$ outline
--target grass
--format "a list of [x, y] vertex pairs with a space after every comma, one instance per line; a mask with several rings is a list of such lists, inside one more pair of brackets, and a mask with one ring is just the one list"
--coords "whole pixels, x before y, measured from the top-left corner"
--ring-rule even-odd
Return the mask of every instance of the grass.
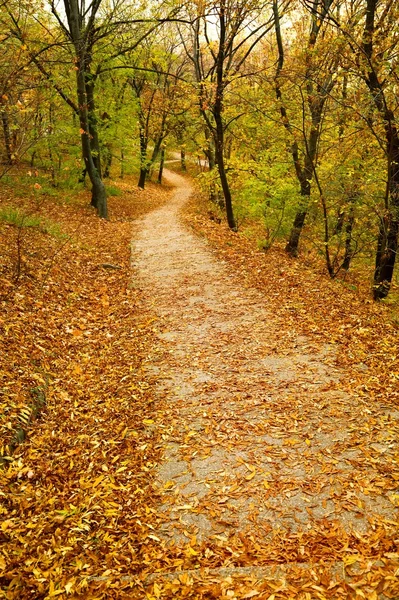
[[106, 185], [106, 190], [107, 194], [109, 197], [113, 197], [122, 196], [123, 192], [120, 188], [114, 185]]
[[61, 226], [57, 223], [48, 219], [44, 219], [38, 215], [25, 213], [19, 209], [9, 206], [0, 208], [0, 221], [14, 226], [20, 228], [36, 228], [41, 232], [60, 240], [66, 239], [68, 236], [62, 232]]

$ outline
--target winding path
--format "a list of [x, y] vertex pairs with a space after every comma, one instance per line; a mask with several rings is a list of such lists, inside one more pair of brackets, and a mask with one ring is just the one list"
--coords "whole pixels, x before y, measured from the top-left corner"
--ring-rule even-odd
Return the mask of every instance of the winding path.
[[[242, 288], [238, 279], [230, 273], [228, 265], [217, 259], [205, 241], [195, 236], [178, 219], [179, 210], [193, 192], [187, 180], [167, 170], [164, 177], [177, 188], [170, 203], [137, 222], [133, 245], [133, 260], [139, 275], [139, 284], [158, 319], [156, 323], [159, 342], [146, 366], [148, 372], [156, 377], [164, 444], [164, 459], [158, 470], [157, 485], [162, 498], [161, 508], [164, 523], [157, 535], [183, 547], [195, 536], [196, 541], [212, 539], [233, 548], [238, 535], [254, 536], [260, 544], [256, 564], [266, 564], [266, 558], [262, 559], [262, 544], [269, 553], [276, 535], [288, 544], [311, 531], [327, 537], [334, 531], [354, 531], [359, 536], [371, 535], [372, 528], [398, 518], [392, 497], [380, 491], [379, 482], [384, 476], [384, 466], [391, 465], [397, 442], [388, 435], [375, 439], [365, 425], [368, 421], [366, 403], [339, 390], [343, 375], [335, 365], [335, 349], [327, 344], [318, 348], [306, 337], [284, 332], [290, 343], [281, 344], [281, 332], [277, 329], [264, 297], [258, 290]], [[399, 416], [382, 412], [382, 416], [388, 420]], [[363, 437], [359, 446], [359, 431]]]

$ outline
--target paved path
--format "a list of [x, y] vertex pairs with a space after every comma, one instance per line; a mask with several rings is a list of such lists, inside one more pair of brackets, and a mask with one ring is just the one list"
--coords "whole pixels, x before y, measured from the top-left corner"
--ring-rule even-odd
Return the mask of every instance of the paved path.
[[[149, 214], [136, 225], [133, 248], [133, 260], [139, 273], [139, 283], [156, 315], [159, 344], [147, 363], [147, 371], [158, 380], [156, 393], [162, 406], [164, 459], [158, 470], [157, 483], [162, 499], [160, 510], [164, 515], [164, 524], [156, 536], [177, 546], [209, 540], [230, 547], [239, 556], [247, 539], [257, 540], [258, 552], [240, 565], [292, 562], [321, 560], [320, 538], [336, 543], [341, 531], [367, 537], [398, 518], [393, 489], [387, 493], [385, 477], [393, 464], [397, 443], [389, 429], [389, 423], [399, 416], [381, 408], [374, 419], [386, 419], [387, 427], [376, 435], [370, 427], [370, 412], [366, 402], [339, 389], [344, 375], [335, 365], [335, 348], [327, 344], [320, 346], [303, 336], [277, 329], [265, 297], [257, 290], [243, 288], [228, 266], [216, 257], [207, 244], [192, 233], [179, 221], [179, 210], [193, 191], [186, 179], [166, 170], [165, 178], [176, 187], [171, 203]], [[309, 549], [309, 538], [315, 539], [314, 549]]]

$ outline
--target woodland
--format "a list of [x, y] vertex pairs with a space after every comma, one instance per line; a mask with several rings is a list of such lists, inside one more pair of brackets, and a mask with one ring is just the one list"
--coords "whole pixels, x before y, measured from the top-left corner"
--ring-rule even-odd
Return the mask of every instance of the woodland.
[[[399, 5], [396, 0], [200, 0], [196, 1], [56, 0], [0, 0], [0, 583], [0, 598], [69, 598], [256, 598], [262, 599], [399, 598], [398, 520], [387, 516], [362, 535], [320, 521], [303, 533], [291, 532], [261, 543], [256, 535], [202, 540], [191, 531], [185, 546], [168, 545], [159, 534], [161, 496], [154, 483], [165, 440], [179, 440], [196, 455], [205, 443], [191, 425], [179, 425], [166, 400], [156, 400], [157, 378], [146, 366], [163, 346], [158, 333], [168, 331], [139, 277], [130, 246], [136, 227], [174, 200], [171, 170], [191, 182], [194, 192], [179, 218], [199, 243], [204, 239], [240, 287], [257, 290], [276, 319], [267, 352], [287, 356], [294, 331], [318, 357], [325, 342], [337, 348], [342, 384], [322, 378], [323, 389], [340, 388], [329, 404], [329, 418], [351, 422], [351, 443], [366, 457], [350, 464], [359, 474], [341, 484], [346, 503], [366, 513], [364, 496], [349, 500], [358, 489], [366, 496], [381, 496], [398, 509], [399, 298], [397, 256], [399, 232]], [[282, 408], [274, 407], [278, 427], [302, 409], [300, 394], [281, 395]], [[283, 584], [280, 574], [258, 579], [244, 568], [295, 564]], [[247, 472], [238, 486], [255, 486], [261, 470], [254, 457], [243, 462]], [[308, 433], [302, 437], [304, 463], [316, 457], [317, 438]], [[298, 416], [282, 443], [294, 453]], [[344, 577], [328, 575], [330, 564], [341, 564]], [[347, 410], [346, 393], [356, 394], [352, 412]], [[230, 493], [225, 490], [215, 503], [218, 512]], [[212, 416], [216, 432], [224, 413]], [[172, 369], [169, 359], [161, 358], [164, 372]], [[228, 570], [232, 565], [243, 570], [235, 578]], [[231, 308], [231, 323], [242, 314]], [[268, 479], [260, 485], [270, 495]], [[220, 290], [230, 288], [221, 276]], [[288, 499], [293, 489], [283, 488]]]

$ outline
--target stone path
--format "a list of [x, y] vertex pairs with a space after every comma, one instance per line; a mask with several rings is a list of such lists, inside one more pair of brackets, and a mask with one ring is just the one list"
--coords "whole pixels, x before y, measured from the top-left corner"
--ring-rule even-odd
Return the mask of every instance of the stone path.
[[158, 345], [146, 366], [148, 372], [158, 380], [156, 395], [163, 407], [164, 458], [157, 475], [157, 486], [162, 498], [160, 508], [165, 520], [157, 535], [175, 545], [184, 544], [194, 537], [198, 541], [218, 538], [225, 544], [239, 536], [251, 535], [265, 543], [280, 534], [288, 538], [312, 532], [353, 531], [358, 536], [371, 535], [374, 529], [398, 518], [394, 488], [386, 492], [385, 478], [397, 456], [397, 442], [388, 425], [399, 418], [399, 413], [380, 406], [375, 411], [375, 432], [370, 425], [370, 408], [365, 401], [340, 389], [345, 375], [335, 366], [337, 349], [327, 343], [321, 346], [297, 333], [278, 329], [265, 297], [257, 290], [243, 288], [228, 266], [218, 259], [205, 242], [194, 235], [179, 221], [179, 211], [191, 194], [190, 183], [178, 175], [166, 170], [165, 177], [176, 189], [171, 203], [149, 214], [136, 225], [133, 246], [133, 260], [139, 273], [139, 284], [157, 318]]

